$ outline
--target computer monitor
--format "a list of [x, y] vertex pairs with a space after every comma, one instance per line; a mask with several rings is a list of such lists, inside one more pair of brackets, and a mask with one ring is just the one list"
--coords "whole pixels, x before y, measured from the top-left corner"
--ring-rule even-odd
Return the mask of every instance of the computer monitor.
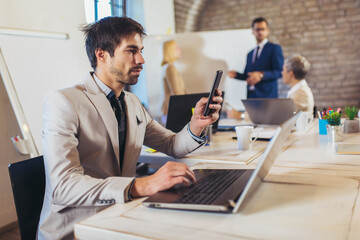
[[[181, 131], [187, 123], [191, 120], [192, 114], [192, 109], [195, 108], [196, 103], [203, 97], [208, 97], [210, 93], [195, 93], [197, 94], [174, 95], [170, 97], [166, 124], [166, 128], [171, 130], [176, 133]], [[219, 119], [211, 125], [213, 125], [212, 130], [214, 134], [217, 130]], [[226, 92], [222, 92], [222, 96], [223, 98]], [[221, 112], [220, 109], [219, 116]]]

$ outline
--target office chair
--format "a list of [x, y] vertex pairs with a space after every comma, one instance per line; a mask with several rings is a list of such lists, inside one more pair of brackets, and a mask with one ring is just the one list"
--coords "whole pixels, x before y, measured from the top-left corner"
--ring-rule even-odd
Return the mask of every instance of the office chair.
[[39, 156], [34, 158], [10, 164], [8, 167], [13, 194], [17, 215], [21, 238], [23, 240], [29, 239], [34, 240], [36, 237], [36, 233], [42, 207], [45, 188], [45, 174], [43, 156]]

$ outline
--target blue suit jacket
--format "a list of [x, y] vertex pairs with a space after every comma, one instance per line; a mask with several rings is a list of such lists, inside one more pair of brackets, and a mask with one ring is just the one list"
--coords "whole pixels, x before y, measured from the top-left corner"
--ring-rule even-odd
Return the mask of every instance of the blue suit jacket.
[[254, 50], [250, 51], [247, 56], [247, 63], [243, 74], [237, 73], [235, 79], [246, 80], [248, 76], [247, 72], [260, 71], [264, 72], [263, 79], [259, 83], [255, 85], [255, 90], [249, 90], [249, 85], [248, 87], [247, 98], [278, 98], [278, 86], [277, 79], [280, 78], [284, 60], [282, 50], [280, 45], [269, 42], [267, 42], [264, 47], [259, 58], [256, 62], [256, 64], [252, 64], [252, 59]]

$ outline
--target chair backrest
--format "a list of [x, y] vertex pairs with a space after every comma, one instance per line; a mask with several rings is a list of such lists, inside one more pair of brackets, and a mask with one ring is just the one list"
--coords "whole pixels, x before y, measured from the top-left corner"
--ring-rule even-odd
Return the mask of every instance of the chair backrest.
[[22, 240], [29, 239], [34, 240], [36, 237], [36, 233], [42, 207], [45, 188], [45, 174], [43, 156], [39, 156], [34, 158], [10, 164], [8, 167], [12, 188], [19, 226], [21, 238]]

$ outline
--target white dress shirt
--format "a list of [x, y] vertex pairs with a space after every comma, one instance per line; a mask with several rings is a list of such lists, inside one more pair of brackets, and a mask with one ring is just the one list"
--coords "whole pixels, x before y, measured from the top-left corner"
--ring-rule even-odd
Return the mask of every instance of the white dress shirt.
[[[264, 39], [261, 43], [257, 45], [257, 46], [254, 50], [252, 58], [252, 63], [255, 63], [255, 60], [256, 56], [259, 58], [263, 49], [265, 45], [268, 41], [268, 39]], [[260, 53], [257, 53], [257, 47], [259, 47], [259, 51], [258, 52]]]

